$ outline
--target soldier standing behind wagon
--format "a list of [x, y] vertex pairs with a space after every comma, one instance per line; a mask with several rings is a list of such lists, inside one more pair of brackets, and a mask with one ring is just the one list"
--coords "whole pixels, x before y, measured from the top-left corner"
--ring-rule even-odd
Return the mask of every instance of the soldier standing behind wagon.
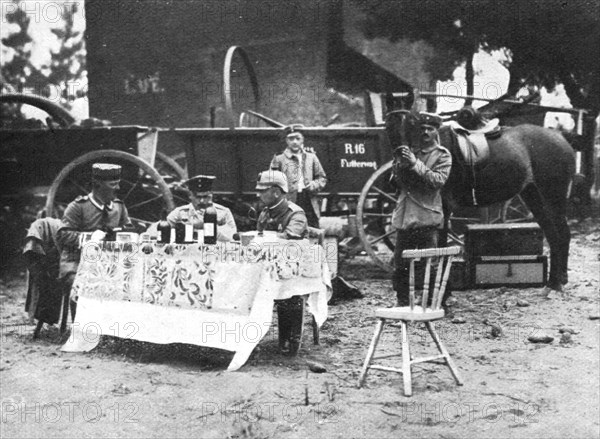
[[306, 214], [309, 226], [319, 228], [320, 207], [318, 200], [318, 193], [326, 186], [326, 174], [316, 154], [304, 148], [304, 137], [298, 125], [293, 125], [285, 128], [286, 149], [280, 154], [275, 156], [270, 165], [270, 169], [282, 171], [287, 178], [288, 188], [287, 199], [301, 207]]

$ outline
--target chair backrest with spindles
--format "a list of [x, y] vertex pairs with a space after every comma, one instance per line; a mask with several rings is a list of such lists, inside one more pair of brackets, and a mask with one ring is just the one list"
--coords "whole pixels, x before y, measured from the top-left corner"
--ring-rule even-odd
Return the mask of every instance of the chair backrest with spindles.
[[[461, 248], [457, 246], [452, 247], [410, 250], [403, 251], [402, 259], [409, 259], [409, 302], [411, 310], [415, 309], [415, 304], [420, 298], [421, 306], [424, 312], [427, 309], [436, 310], [440, 309], [445, 291], [454, 257], [461, 252]], [[415, 262], [420, 261], [421, 259], [424, 263], [424, 268], [422, 289], [419, 289], [420, 296], [416, 295], [416, 278]], [[430, 287], [432, 268], [435, 272], [432, 296], [430, 305], [429, 303]]]

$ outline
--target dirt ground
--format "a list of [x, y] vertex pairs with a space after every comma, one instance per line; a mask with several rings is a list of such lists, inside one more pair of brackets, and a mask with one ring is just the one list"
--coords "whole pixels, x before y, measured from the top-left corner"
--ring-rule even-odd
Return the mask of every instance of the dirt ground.
[[[373, 308], [393, 303], [389, 276], [373, 266], [366, 257], [343, 261], [340, 272], [365, 294], [365, 298], [331, 306], [329, 318], [321, 331], [321, 346], [312, 346], [307, 333], [298, 358], [289, 358], [278, 354], [276, 332], [272, 329], [239, 372], [225, 372], [232, 353], [186, 345], [158, 345], [103, 336], [100, 346], [88, 354], [61, 353], [57, 328], [45, 328], [39, 340], [32, 340], [33, 326], [29, 325], [24, 311], [25, 285], [23, 273], [3, 277], [1, 285], [0, 434], [2, 438], [158, 437], [257, 438], [441, 437], [446, 438], [587, 438], [600, 437], [599, 355], [600, 221], [572, 222], [570, 281], [561, 295], [542, 288], [506, 288], [453, 292], [452, 317], [439, 322], [438, 329], [462, 374], [465, 384], [457, 388], [447, 368], [429, 363], [415, 367], [412, 398], [403, 397], [401, 374], [371, 371], [364, 389], [356, 389], [357, 379], [374, 327]], [[411, 327], [410, 334], [416, 354], [435, 351], [421, 327]], [[399, 350], [398, 328], [391, 328], [379, 342], [386, 354]], [[553, 337], [551, 344], [536, 344], [527, 340], [532, 335]], [[309, 360], [325, 366], [325, 373], [309, 371]]]

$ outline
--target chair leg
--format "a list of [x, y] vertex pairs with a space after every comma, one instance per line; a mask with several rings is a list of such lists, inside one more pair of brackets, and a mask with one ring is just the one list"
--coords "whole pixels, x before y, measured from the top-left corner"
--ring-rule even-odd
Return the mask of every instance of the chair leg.
[[313, 315], [312, 319], [313, 335], [313, 344], [315, 345], [319, 345], [320, 341], [320, 330], [317, 324], [315, 317]]
[[358, 388], [361, 388], [364, 383], [365, 379], [377, 346], [380, 337], [385, 323], [385, 319], [379, 319], [376, 325], [374, 335], [368, 350], [363, 367], [359, 376]]
[[401, 321], [402, 335], [401, 333], [402, 353], [402, 372], [404, 384], [404, 392], [405, 396], [412, 396], [412, 387], [411, 364], [411, 359], [407, 325], [405, 321]]
[[66, 293], [63, 297], [62, 309], [61, 318], [60, 333], [63, 334], [66, 332], [68, 317], [69, 317], [70, 299], [70, 295]]
[[442, 343], [438, 335], [432, 322], [424, 322], [437, 347], [440, 352], [444, 357], [449, 368], [458, 386], [459, 385], [463, 385], [463, 381], [459, 373], [457, 368], [445, 347]]

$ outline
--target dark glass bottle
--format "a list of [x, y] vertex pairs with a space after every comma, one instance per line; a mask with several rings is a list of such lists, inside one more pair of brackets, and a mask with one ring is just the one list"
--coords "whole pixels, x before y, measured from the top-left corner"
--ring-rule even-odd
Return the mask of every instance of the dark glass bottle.
[[176, 223], [175, 226], [175, 243], [179, 244], [183, 244], [185, 241], [185, 224], [183, 223]]
[[167, 244], [170, 243], [171, 228], [169, 223], [165, 220], [159, 222], [157, 226], [158, 234], [158, 242]]
[[215, 208], [211, 204], [206, 210], [204, 214], [204, 244], [212, 245], [216, 244], [217, 240], [217, 213]]
[[104, 241], [108, 242], [112, 242], [116, 241], [116, 235], [117, 233], [122, 231], [122, 229], [120, 228], [116, 228], [112, 229], [107, 227], [105, 232], [105, 236]]

